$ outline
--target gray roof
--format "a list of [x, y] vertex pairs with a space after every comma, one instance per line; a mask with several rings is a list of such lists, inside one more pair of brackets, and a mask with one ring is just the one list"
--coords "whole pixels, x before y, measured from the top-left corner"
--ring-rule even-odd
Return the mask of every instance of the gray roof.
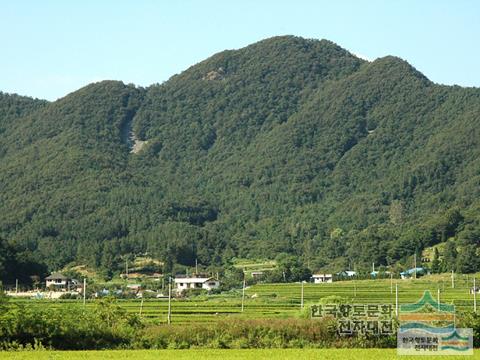
[[55, 280], [57, 279], [62, 280], [66, 280], [70, 279], [66, 276], [58, 272], [54, 273], [53, 272], [50, 276], [46, 277], [46, 280]]
[[204, 283], [211, 280], [215, 280], [216, 281], [213, 277], [176, 277], [174, 280], [175, 283]]

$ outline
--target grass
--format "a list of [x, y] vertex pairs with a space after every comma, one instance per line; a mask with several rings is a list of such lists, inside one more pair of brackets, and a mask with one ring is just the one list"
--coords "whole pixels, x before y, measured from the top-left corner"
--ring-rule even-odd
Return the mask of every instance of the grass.
[[[174, 324], [199, 323], [205, 323], [232, 318], [238, 319], [267, 318], [289, 318], [301, 316], [301, 283], [289, 284], [259, 284], [247, 288], [244, 312], [241, 312], [241, 291], [233, 292], [228, 295], [213, 296], [188, 299], [173, 299], [172, 304], [172, 319]], [[390, 279], [343, 281], [334, 282], [329, 284], [313, 284], [309, 283], [304, 285], [304, 300], [306, 305], [318, 303], [322, 298], [332, 295], [339, 296], [352, 303], [366, 303], [395, 304], [395, 283], [398, 283], [399, 299], [399, 304], [413, 303], [419, 300], [425, 290], [430, 290], [435, 299], [437, 295], [437, 289], [440, 289], [440, 302], [456, 305], [457, 310], [473, 310], [473, 296], [468, 293], [473, 277], [464, 275], [456, 275], [455, 288], [451, 288], [451, 279], [448, 274], [438, 275], [426, 276], [416, 280], [395, 280], [392, 292]], [[156, 323], [166, 323], [168, 306], [166, 299], [153, 299], [143, 301], [142, 317], [149, 322]], [[81, 302], [73, 300], [19, 300], [11, 300], [30, 306], [46, 306], [57, 307], [69, 304], [76, 303], [80, 306]], [[138, 298], [134, 300], [119, 300], [118, 304], [131, 313], [140, 313], [141, 302]], [[87, 308], [93, 304], [95, 300], [88, 300]]]
[[[397, 359], [396, 349], [249, 349], [243, 350], [191, 349], [189, 350], [153, 350], [87, 351], [68, 352], [52, 351], [12, 352], [0, 352], [0, 357], [4, 360], [58, 360], [109, 359], [121, 360], [124, 359], [133, 360], [140, 359], [144, 360], [173, 359], [177, 360], [228, 359], [248, 360], [271, 359], [321, 359], [325, 360], [362, 359], [380, 359], [384, 360], [393, 359]], [[436, 358], [445, 360], [450, 359], [458, 359], [458, 356], [432, 356], [428, 359]], [[476, 350], [470, 359], [480, 359], [480, 352]], [[402, 356], [401, 359], [408, 360], [418, 359], [418, 356]]]
[[275, 269], [277, 265], [275, 260], [258, 260], [254, 261], [249, 259], [235, 259], [234, 263], [234, 267], [243, 270], [247, 278], [252, 277], [252, 272], [258, 272], [271, 271]]
[[[455, 288], [451, 288], [451, 279], [449, 275], [439, 275], [427, 276], [417, 279], [398, 280], [394, 279], [392, 288], [390, 279], [344, 281], [325, 284], [304, 284], [304, 302], [318, 302], [321, 298], [332, 295], [339, 296], [351, 302], [362, 303], [376, 303], [395, 304], [395, 284], [398, 284], [399, 303], [403, 304], [417, 302], [425, 290], [429, 290], [436, 299], [438, 289], [440, 289], [440, 298], [441, 302], [452, 304], [456, 305], [457, 310], [473, 310], [473, 297], [469, 292], [472, 282], [472, 277], [465, 275], [456, 275]], [[257, 299], [272, 297], [297, 304], [300, 304], [301, 284], [262, 284], [250, 287], [246, 293], [250, 295], [256, 295]]]

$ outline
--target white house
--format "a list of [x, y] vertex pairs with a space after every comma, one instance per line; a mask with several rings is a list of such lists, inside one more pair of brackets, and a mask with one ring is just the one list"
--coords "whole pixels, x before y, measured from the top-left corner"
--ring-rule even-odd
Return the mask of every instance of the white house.
[[339, 276], [346, 277], [353, 277], [357, 275], [358, 274], [354, 271], [347, 270], [343, 271], [340, 272], [336, 274]]
[[70, 287], [73, 287], [73, 283], [71, 279], [64, 275], [60, 273], [52, 273], [50, 276], [46, 277], [46, 287], [48, 288], [52, 288], [56, 290], [61, 290], [65, 291], [70, 289]]
[[315, 274], [313, 275], [312, 276], [313, 282], [317, 284], [320, 283], [332, 283], [333, 281], [333, 275], [331, 274]]
[[191, 289], [204, 289], [209, 291], [217, 288], [221, 285], [219, 281], [212, 277], [184, 277], [178, 276], [174, 279], [176, 291], [180, 292], [184, 290]]

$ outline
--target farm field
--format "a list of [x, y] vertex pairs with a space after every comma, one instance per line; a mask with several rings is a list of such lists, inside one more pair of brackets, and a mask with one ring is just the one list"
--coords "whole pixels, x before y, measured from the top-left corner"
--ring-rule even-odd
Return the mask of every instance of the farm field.
[[[397, 359], [396, 349], [255, 349], [229, 350], [207, 349], [192, 349], [188, 350], [152, 350], [98, 351], [64, 351], [6, 352], [0, 353], [0, 357], [5, 360], [66, 360], [111, 359], [120, 360], [125, 359], [134, 360], [167, 359], [186, 360], [194, 359], [198, 360], [207, 359], [233, 359], [237, 360], [280, 359], [319, 359], [326, 360], [363, 359], [367, 360], [380, 359], [384, 360]], [[428, 359], [457, 359], [457, 356], [429, 356]], [[480, 351], [475, 351], [473, 356], [469, 357], [471, 359], [480, 359]], [[401, 358], [407, 360], [418, 359], [418, 356], [402, 356]]]
[[[240, 319], [263, 318], [288, 318], [301, 316], [301, 283], [290, 283], [288, 284], [259, 284], [247, 288], [243, 313], [241, 309], [241, 292], [213, 296], [172, 300], [172, 323], [177, 324], [213, 322], [230, 318]], [[455, 281], [455, 288], [452, 288], [450, 276], [446, 275], [435, 275], [413, 280], [393, 280], [393, 287], [390, 279], [343, 281], [324, 284], [304, 284], [304, 306], [317, 303], [323, 298], [330, 296], [338, 296], [351, 303], [370, 303], [391, 304], [395, 307], [395, 283], [398, 284], [399, 304], [413, 303], [419, 300], [425, 290], [429, 290], [435, 299], [440, 288], [440, 301], [444, 303], [455, 304], [457, 311], [473, 310], [473, 296], [469, 292], [472, 280], [471, 276], [458, 275]], [[165, 323], [167, 318], [168, 303], [166, 299], [158, 299], [146, 300], [142, 303], [138, 298], [133, 300], [118, 300], [117, 304], [131, 313], [137, 313], [146, 321], [156, 324]], [[83, 306], [81, 301], [75, 300], [44, 300], [14, 299], [13, 302], [30, 306], [45, 306], [58, 307], [75, 304]], [[89, 300], [86, 305], [87, 309], [94, 304], [95, 300]]]
[[[333, 295], [338, 296], [350, 302], [365, 303], [376, 303], [395, 304], [395, 287], [398, 283], [398, 290], [399, 304], [413, 303], [419, 300], [425, 290], [429, 290], [435, 299], [440, 289], [440, 301], [455, 305], [458, 311], [473, 309], [474, 299], [469, 289], [473, 286], [473, 276], [457, 275], [455, 279], [455, 287], [452, 288], [451, 278], [447, 275], [434, 275], [423, 277], [419, 279], [393, 280], [388, 279], [343, 281], [321, 284], [304, 283], [304, 298], [305, 304], [318, 302], [322, 298]], [[301, 301], [301, 284], [261, 284], [250, 287], [246, 293], [258, 299], [281, 299], [298, 305]]]

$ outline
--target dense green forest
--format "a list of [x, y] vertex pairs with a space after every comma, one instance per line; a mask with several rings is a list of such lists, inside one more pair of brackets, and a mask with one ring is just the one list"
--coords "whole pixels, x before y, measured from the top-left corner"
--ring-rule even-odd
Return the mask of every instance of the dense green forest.
[[[94, 83], [51, 103], [0, 92], [0, 268], [4, 282], [61, 268], [70, 263], [86, 264], [111, 275], [122, 267], [124, 256], [146, 252], [164, 262], [164, 271], [175, 271], [176, 266], [194, 264], [196, 258], [202, 267], [226, 265], [235, 257], [275, 259], [291, 255], [312, 270], [368, 269], [372, 262], [386, 266], [407, 266], [414, 253], [443, 242], [433, 270], [477, 271], [480, 265], [476, 256], [480, 242], [480, 89], [435, 84], [402, 59], [388, 56], [368, 63], [331, 42], [286, 36], [267, 39], [241, 49], [221, 52], [162, 83], [142, 88], [116, 81]], [[131, 152], [134, 138], [147, 142], [139, 152]]]

